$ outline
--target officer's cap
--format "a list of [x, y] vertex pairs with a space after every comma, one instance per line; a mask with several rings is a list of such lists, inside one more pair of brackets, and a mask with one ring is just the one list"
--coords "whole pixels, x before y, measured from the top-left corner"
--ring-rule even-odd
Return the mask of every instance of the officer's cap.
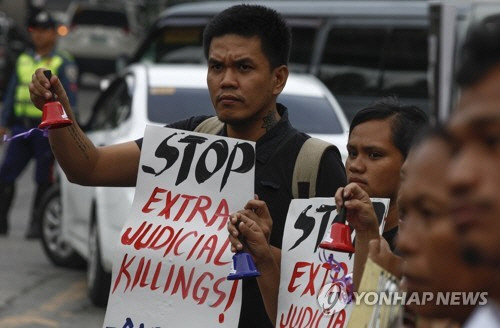
[[56, 28], [56, 22], [54, 18], [46, 11], [40, 11], [32, 17], [31, 18], [29, 22], [29, 27], [32, 28]]

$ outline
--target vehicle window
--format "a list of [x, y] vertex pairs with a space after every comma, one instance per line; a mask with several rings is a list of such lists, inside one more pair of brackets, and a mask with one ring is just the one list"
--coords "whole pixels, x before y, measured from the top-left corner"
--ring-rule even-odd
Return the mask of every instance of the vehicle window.
[[[336, 96], [342, 107], [350, 120], [356, 111], [380, 97], [395, 95], [401, 99], [406, 98], [411, 98], [411, 103], [428, 110], [427, 101], [428, 97], [427, 74], [428, 53], [427, 29], [384, 27], [380, 28], [335, 27], [330, 30], [321, 62], [318, 76]], [[361, 97], [367, 97], [371, 100], [361, 101]]]
[[[151, 41], [140, 59], [143, 62], [168, 63], [202, 63], [206, 61], [203, 53], [202, 40], [203, 32], [206, 21], [200, 22], [190, 25], [183, 24], [179, 25], [166, 26], [157, 33]], [[308, 68], [311, 59], [316, 28], [312, 27], [291, 27], [292, 39], [301, 41], [292, 42], [290, 57], [290, 66], [293, 71], [306, 72]]]
[[155, 88], [151, 87], [148, 93], [148, 119], [153, 122], [164, 123], [168, 123], [186, 119], [192, 116], [203, 115], [214, 115], [214, 110], [207, 89], [179, 88]]
[[383, 68], [382, 89], [385, 94], [390, 94], [394, 93], [403, 97], [413, 97], [424, 98], [428, 96], [427, 83], [427, 69], [428, 61], [427, 38], [427, 30], [423, 29], [395, 29], [391, 31], [388, 44], [390, 45], [385, 49]]
[[100, 25], [117, 27], [127, 29], [129, 29], [128, 22], [125, 12], [111, 11], [106, 10], [84, 9], [77, 10], [74, 15], [72, 20], [71, 25]]
[[365, 95], [372, 94], [376, 94], [379, 88], [379, 76], [380, 68], [384, 46], [388, 40], [388, 30], [383, 29], [335, 28], [330, 31], [323, 56], [320, 71], [320, 77], [334, 93], [351, 94], [360, 94]]
[[[99, 130], [116, 128], [119, 125], [130, 116], [131, 112], [132, 95], [130, 93], [126, 78], [120, 78], [114, 81], [106, 91], [99, 97], [94, 106], [93, 114], [88, 129], [91, 130]], [[129, 76], [127, 78], [131, 79], [133, 77]]]
[[324, 134], [338, 134], [344, 132], [337, 116], [329, 101], [325, 98], [302, 96], [297, 96], [286, 94], [281, 94], [277, 100], [289, 109], [289, 119], [293, 126], [300, 131], [307, 133]]
[[201, 63], [205, 61], [202, 46], [202, 38], [205, 21], [189, 25], [183, 24], [179, 26], [166, 26], [157, 32], [144, 51], [139, 60], [143, 62], [168, 63]]
[[[214, 110], [207, 90], [203, 89], [181, 88], [150, 88], [148, 98], [148, 119], [153, 122], [162, 123], [166, 124], [172, 122], [183, 120], [192, 116], [203, 115], [214, 115]], [[289, 110], [289, 118], [293, 125], [301, 131], [308, 133], [328, 134], [331, 133], [343, 133], [342, 127], [332, 107], [326, 98], [299, 96], [284, 94], [279, 95], [279, 102], [283, 103]]]
[[308, 71], [308, 70], [312, 55], [315, 36], [317, 29], [313, 27], [295, 27], [291, 26], [292, 39], [292, 43], [291, 47], [290, 54], [289, 66], [292, 71], [304, 73]]

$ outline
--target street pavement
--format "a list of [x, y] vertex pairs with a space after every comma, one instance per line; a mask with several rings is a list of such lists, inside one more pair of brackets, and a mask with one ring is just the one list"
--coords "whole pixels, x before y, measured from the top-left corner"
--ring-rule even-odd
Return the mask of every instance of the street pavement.
[[[10, 215], [10, 234], [6, 237], [0, 237], [0, 328], [78, 328], [101, 327], [104, 319], [105, 309], [93, 306], [87, 296], [85, 269], [72, 269], [57, 267], [50, 262], [46, 256], [39, 240], [25, 240], [24, 236], [28, 223], [34, 188], [33, 176], [34, 172], [34, 166], [31, 162], [16, 183], [16, 194]], [[96, 90], [82, 90], [80, 108], [88, 108], [97, 94]], [[0, 155], [2, 159], [6, 146], [0, 144]]]

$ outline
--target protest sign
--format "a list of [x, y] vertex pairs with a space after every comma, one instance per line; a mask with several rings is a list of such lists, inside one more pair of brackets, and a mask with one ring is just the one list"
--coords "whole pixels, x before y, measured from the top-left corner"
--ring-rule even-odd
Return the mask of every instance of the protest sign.
[[252, 142], [167, 128], [148, 126], [144, 136], [135, 195], [130, 216], [123, 228], [113, 265], [112, 284], [105, 318], [104, 327], [237, 327], [241, 303], [241, 281], [230, 281], [226, 279], [231, 267], [231, 256], [227, 227], [229, 214], [241, 209], [254, 194], [255, 144]]
[[[360, 295], [365, 296], [356, 301], [347, 328], [365, 328], [388, 327], [402, 327], [403, 312], [402, 299], [398, 301], [394, 296], [395, 293], [403, 294], [400, 290], [400, 280], [392, 274], [378, 265], [368, 257], [358, 291]], [[378, 298], [383, 296], [387, 297], [388, 302], [383, 302]], [[371, 303], [367, 295], [368, 292], [377, 297], [372, 297]]]
[[[282, 247], [280, 284], [278, 306], [277, 327], [332, 327], [339, 328], [346, 327], [352, 307], [349, 295], [352, 287], [353, 254], [339, 252], [322, 249], [318, 246], [324, 238], [330, 234], [330, 227], [334, 221], [338, 222], [335, 202], [333, 197], [327, 198], [295, 199], [291, 202], [287, 216]], [[379, 220], [380, 231], [383, 231], [389, 204], [389, 199], [371, 198], [373, 204]], [[352, 236], [355, 245], [355, 235], [353, 231]]]

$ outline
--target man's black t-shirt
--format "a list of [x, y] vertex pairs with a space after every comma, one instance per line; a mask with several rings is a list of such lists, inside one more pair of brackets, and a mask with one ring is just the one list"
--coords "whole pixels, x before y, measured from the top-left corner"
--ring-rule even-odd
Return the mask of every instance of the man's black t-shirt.
[[[271, 245], [281, 248], [286, 217], [289, 205], [292, 199], [292, 177], [296, 158], [302, 145], [309, 136], [294, 129], [289, 122], [287, 109], [278, 103], [278, 110], [281, 116], [280, 121], [256, 142], [255, 192], [261, 200], [266, 202], [273, 220], [273, 224], [270, 241]], [[338, 187], [345, 186], [346, 182], [345, 170], [338, 149], [330, 148], [322, 157], [318, 174], [316, 186], [316, 197], [333, 197]], [[243, 298], [239, 324], [239, 328], [254, 327], [264, 328], [273, 327], [266, 314], [261, 295], [255, 278], [243, 279]], [[209, 116], [198, 116], [170, 124], [167, 127], [192, 131]], [[225, 127], [217, 135], [227, 136]], [[141, 148], [142, 139], [136, 141]], [[283, 144], [285, 139], [289, 140]]]

